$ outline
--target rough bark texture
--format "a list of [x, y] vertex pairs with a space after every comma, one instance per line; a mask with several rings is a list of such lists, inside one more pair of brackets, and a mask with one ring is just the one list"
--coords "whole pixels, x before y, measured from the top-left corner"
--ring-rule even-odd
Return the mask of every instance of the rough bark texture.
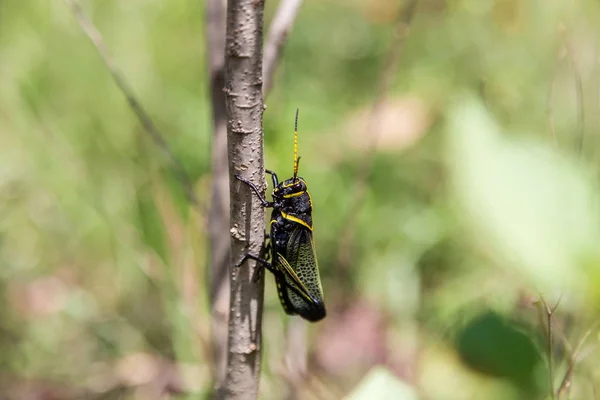
[[[263, 109], [262, 84], [262, 39], [264, 2], [260, 0], [229, 0], [227, 8], [227, 23], [225, 55], [225, 84], [230, 191], [230, 232], [232, 263], [236, 263], [247, 251], [258, 256], [264, 243], [265, 211], [256, 196], [247, 185], [235, 179], [236, 174], [254, 182], [263, 192], [265, 188], [262, 121]], [[220, 393], [222, 397], [229, 399], [257, 399], [260, 373], [261, 331], [264, 282], [262, 278], [256, 283], [252, 282], [257, 263], [248, 259], [240, 268], [231, 267], [230, 278], [230, 307], [228, 339], [228, 355], [225, 381]]]
[[209, 224], [210, 248], [210, 290], [212, 353], [213, 377], [217, 388], [222, 386], [225, 376], [227, 333], [229, 298], [229, 281], [228, 274], [230, 262], [229, 217], [229, 184], [227, 150], [227, 134], [224, 86], [224, 68], [226, 13], [226, 0], [208, 0], [206, 4], [206, 18], [213, 126], [212, 145], [212, 194], [210, 211], [208, 220]]

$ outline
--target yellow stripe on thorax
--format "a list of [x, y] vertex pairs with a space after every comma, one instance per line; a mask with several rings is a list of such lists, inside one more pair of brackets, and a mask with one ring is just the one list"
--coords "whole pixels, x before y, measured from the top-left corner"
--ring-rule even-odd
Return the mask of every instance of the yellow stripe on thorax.
[[[283, 188], [286, 188], [294, 186], [297, 182], [291, 181], [293, 182], [288, 183], [288, 184], [280, 186]], [[307, 185], [306, 181], [302, 178], [298, 178], [297, 177], [298, 181], [302, 182], [306, 185]]]
[[307, 192], [303, 191], [302, 191], [300, 192], [293, 193], [286, 195], [284, 195], [283, 198], [290, 198], [299, 196]]
[[281, 210], [281, 215], [286, 219], [300, 224], [308, 228], [308, 229], [312, 231], [313, 230], [312, 226], [310, 226], [304, 221], [299, 218], [286, 213], [282, 211]]

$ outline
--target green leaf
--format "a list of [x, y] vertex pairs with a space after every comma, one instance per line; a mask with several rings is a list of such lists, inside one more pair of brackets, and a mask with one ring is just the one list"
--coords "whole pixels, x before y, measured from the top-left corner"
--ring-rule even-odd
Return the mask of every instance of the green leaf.
[[410, 386], [399, 379], [384, 367], [378, 366], [372, 369], [362, 380], [352, 393], [345, 398], [345, 400], [359, 400], [382, 399], [409, 400], [418, 400], [417, 392]]
[[531, 338], [533, 333], [525, 330], [492, 310], [486, 310], [469, 321], [457, 335], [455, 343], [456, 349], [463, 362], [471, 368], [486, 375], [499, 378], [507, 379], [524, 391], [530, 394], [532, 398], [539, 396], [538, 392], [535, 396], [531, 395], [540, 389], [537, 386], [537, 369], [542, 363], [542, 356]]
[[595, 188], [590, 178], [574, 161], [562, 156], [553, 148], [542, 143], [521, 141], [504, 136], [482, 104], [471, 98], [463, 98], [455, 103], [449, 114], [447, 153], [454, 194], [467, 221], [487, 250], [499, 261], [514, 268], [527, 277], [541, 290], [552, 289], [565, 291], [570, 285], [584, 283], [581, 266], [590, 259], [598, 260], [598, 245], [600, 237], [598, 226], [598, 206]]

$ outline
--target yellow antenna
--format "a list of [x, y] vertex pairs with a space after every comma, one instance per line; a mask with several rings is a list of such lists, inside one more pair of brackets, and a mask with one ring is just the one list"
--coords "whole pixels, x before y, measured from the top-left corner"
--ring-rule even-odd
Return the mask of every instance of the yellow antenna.
[[297, 134], [298, 128], [298, 121], [299, 109], [297, 109], [296, 112], [295, 122], [294, 137], [294, 173], [293, 178], [294, 176], [294, 181], [296, 181], [298, 173], [299, 160], [298, 155], [298, 138], [297, 140], [298, 132]]

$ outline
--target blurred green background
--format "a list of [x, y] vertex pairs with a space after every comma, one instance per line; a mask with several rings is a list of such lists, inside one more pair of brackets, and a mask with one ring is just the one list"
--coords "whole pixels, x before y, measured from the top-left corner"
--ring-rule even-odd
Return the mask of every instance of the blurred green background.
[[[600, 220], [598, 210], [600, 99], [600, 5], [594, 0], [420, 0], [389, 91], [372, 117], [387, 53], [397, 33], [393, 24], [405, 3], [388, 0], [305, 0], [290, 36], [264, 114], [266, 165], [284, 177], [291, 174], [293, 111], [300, 107], [301, 174], [309, 184], [315, 206], [315, 238], [328, 310], [325, 321], [307, 327], [308, 367], [298, 385], [290, 365], [288, 336], [295, 323], [282, 312], [270, 274], [266, 283], [261, 398], [338, 399], [353, 393], [352, 398], [445, 399], [550, 399], [550, 381], [557, 392], [565, 376], [570, 390], [554, 398], [594, 399], [600, 389], [596, 322], [600, 297]], [[211, 390], [206, 218], [189, 204], [167, 160], [143, 130], [94, 49], [63, 1], [1, 0], [0, 11], [0, 399], [155, 399], [208, 397]], [[203, 206], [209, 205], [211, 120], [203, 1], [96, 0], [81, 4], [102, 33], [110, 51], [185, 169]], [[553, 318], [550, 352], [540, 292], [551, 307], [561, 299]], [[278, 2], [266, 1], [265, 27], [270, 23]]]

